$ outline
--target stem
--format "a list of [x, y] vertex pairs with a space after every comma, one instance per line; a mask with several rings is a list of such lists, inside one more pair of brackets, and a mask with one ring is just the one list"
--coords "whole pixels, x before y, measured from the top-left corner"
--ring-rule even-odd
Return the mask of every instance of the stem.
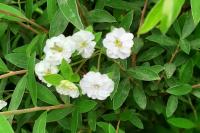
[[[174, 52], [173, 52], [171, 57], [168, 63], [172, 63], [174, 60], [176, 56], [179, 51], [179, 44], [178, 44]], [[157, 84], [161, 83], [160, 82], [164, 77], [164, 71], [160, 77], [160, 80], [158, 80]]]
[[[144, 18], [146, 11], [148, 3], [148, 0], [145, 0], [144, 6], [142, 12], [141, 11], [141, 16], [138, 30], [139, 32], [139, 30], [142, 25], [144, 21]], [[139, 37], [140, 36], [138, 32], [137, 33], [137, 37]]]
[[78, 73], [82, 67], [87, 61], [89, 59], [87, 59], [83, 60], [83, 61], [76, 70], [75, 73]]
[[11, 76], [23, 74], [27, 72], [27, 70], [21, 70], [17, 71], [11, 71], [8, 73], [1, 75], [0, 74], [0, 79], [2, 79], [7, 78]]
[[174, 59], [179, 51], [179, 45], [177, 45], [177, 46], [169, 61], [169, 63], [172, 63]]
[[101, 60], [102, 51], [100, 50], [98, 58], [97, 67], [98, 72], [100, 70]]
[[19, 25], [33, 32], [34, 33], [38, 34], [40, 33], [29, 25], [27, 25], [23, 23], [19, 22], [17, 22]]
[[69, 107], [70, 107], [74, 106], [70, 104], [59, 104], [61, 105], [49, 106], [38, 107], [23, 109], [19, 110], [15, 110], [11, 111], [0, 112], [0, 115], [7, 115], [5, 116], [12, 115], [17, 115], [33, 112], [45, 110], [48, 111], [57, 109], [61, 109]]
[[198, 117], [197, 112], [193, 104], [192, 103], [190, 96], [188, 96], [189, 106], [190, 104], [191, 108], [193, 111], [195, 119], [198, 120]]
[[[146, 11], [148, 3], [148, 0], [145, 0], [143, 9], [142, 9], [140, 21], [139, 26], [137, 33], [137, 37], [139, 38], [140, 36], [139, 32], [138, 32], [144, 21], [144, 18]], [[132, 54], [131, 58], [131, 62], [132, 66], [135, 66], [136, 64], [137, 54]]]
[[200, 88], [200, 83], [198, 84], [192, 85], [192, 87], [193, 89]]
[[89, 24], [87, 20], [87, 19], [84, 14], [81, 6], [79, 0], [77, 0], [77, 5], [79, 14], [85, 26], [87, 27]]
[[120, 121], [119, 119], [117, 125], [116, 129], [116, 133], [120, 132], [119, 131]]
[[29, 23], [42, 30], [43, 32], [48, 33], [48, 30], [45, 28], [39, 25], [31, 20], [30, 20], [27, 18], [15, 15], [15, 14], [2, 10], [0, 10], [0, 13], [5, 14], [9, 16], [12, 16], [20, 19]]

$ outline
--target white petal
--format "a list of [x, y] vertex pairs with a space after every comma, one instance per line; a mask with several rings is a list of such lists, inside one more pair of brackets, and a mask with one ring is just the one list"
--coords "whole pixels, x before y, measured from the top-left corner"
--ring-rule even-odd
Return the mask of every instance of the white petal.
[[2, 100], [0, 100], [0, 110], [6, 106], [7, 104], [8, 103]]

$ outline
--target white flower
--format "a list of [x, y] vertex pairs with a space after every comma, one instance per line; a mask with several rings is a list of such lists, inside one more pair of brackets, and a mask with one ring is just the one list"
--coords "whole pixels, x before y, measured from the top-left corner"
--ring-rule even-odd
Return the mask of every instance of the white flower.
[[90, 58], [92, 55], [95, 49], [96, 42], [92, 40], [96, 39], [95, 38], [95, 37], [92, 33], [88, 31], [80, 30], [80, 31], [76, 33], [72, 36], [74, 40], [76, 43], [76, 47], [78, 51], [78, 53], [82, 55], [83, 58]]
[[67, 37], [65, 37], [65, 36], [61, 34], [62, 35], [56, 36], [58, 37], [53, 37], [47, 40], [46, 43], [45, 47], [44, 48], [44, 53], [46, 54], [45, 59], [47, 61], [54, 65], [60, 65], [62, 61], [62, 59], [64, 59], [68, 62], [70, 62], [70, 58], [72, 54], [75, 50], [75, 44], [71, 36]]
[[107, 49], [106, 54], [107, 52], [107, 56], [111, 58], [116, 59], [121, 58], [119, 59], [124, 59], [130, 56], [131, 54], [131, 47], [132, 47], [134, 43], [133, 41], [133, 37], [134, 37], [132, 33], [130, 33], [126, 32], [123, 28], [114, 28], [112, 32], [108, 33], [103, 41], [104, 48], [105, 46]]
[[0, 110], [6, 106], [7, 104], [8, 103], [2, 100], [0, 100]]
[[77, 98], [79, 95], [79, 91], [77, 86], [73, 83], [67, 80], [63, 80], [59, 83], [61, 84], [57, 86], [56, 89], [57, 92], [62, 95], [67, 95], [73, 98]]
[[58, 70], [57, 66], [55, 66], [51, 64], [45, 60], [43, 60], [41, 61], [35, 65], [35, 72], [39, 79], [45, 83], [47, 83], [48, 88], [49, 87], [52, 85], [50, 84], [46, 81], [45, 82], [44, 76], [48, 75], [49, 74], [57, 74], [59, 70]]
[[106, 74], [102, 74], [98, 72], [89, 72], [81, 79], [80, 84], [80, 86], [83, 94], [87, 94], [87, 96], [93, 99], [105, 100], [109, 95], [110, 97], [110, 95], [114, 89], [114, 83]]

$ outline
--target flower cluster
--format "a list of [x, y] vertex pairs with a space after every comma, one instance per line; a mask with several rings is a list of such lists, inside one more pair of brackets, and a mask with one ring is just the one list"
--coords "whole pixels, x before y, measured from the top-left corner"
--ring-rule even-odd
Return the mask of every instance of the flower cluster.
[[[71, 62], [71, 57], [75, 51], [84, 58], [90, 58], [95, 50], [95, 46], [96, 44], [95, 40], [95, 36], [92, 32], [84, 30], [80, 30], [71, 36], [66, 37], [62, 34], [58, 36], [48, 39], [45, 46], [43, 50], [45, 54], [45, 58], [41, 61], [35, 65], [35, 72], [40, 80], [45, 83], [47, 83], [48, 88], [52, 85], [46, 81], [45, 81], [44, 77], [51, 74], [57, 74], [59, 71], [59, 66], [63, 60], [69, 63]], [[102, 74], [98, 72], [89, 72], [84, 75], [80, 82], [80, 87], [82, 94], [86, 94], [89, 97], [93, 99], [105, 100], [111, 94], [114, 89], [114, 83], [106, 74]], [[114, 28], [111, 32], [106, 35], [105, 39], [103, 39], [103, 45], [106, 49], [106, 53], [109, 58], [118, 59], [124, 59], [130, 56], [131, 52], [131, 48], [133, 45], [133, 34], [127, 32], [122, 28]], [[56, 86], [56, 91], [60, 94], [69, 96], [76, 99], [79, 95], [79, 90], [77, 86], [73, 83], [67, 80], [62, 80], [59, 85]]]

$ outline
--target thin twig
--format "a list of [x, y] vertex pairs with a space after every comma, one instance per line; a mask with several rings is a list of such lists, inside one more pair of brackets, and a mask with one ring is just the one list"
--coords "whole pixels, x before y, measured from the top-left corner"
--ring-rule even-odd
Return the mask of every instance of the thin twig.
[[193, 89], [200, 88], [200, 83], [198, 84], [192, 85], [192, 87]]
[[197, 112], [191, 100], [190, 96], [188, 96], [188, 100], [189, 104], [191, 107], [191, 108], [193, 111], [195, 119], [198, 120], [198, 117]]
[[84, 14], [81, 6], [79, 0], [77, 0], [77, 5], [79, 14], [83, 22], [86, 27], [89, 26], [89, 21], [88, 23], [87, 19]]
[[38, 34], [40, 33], [29, 25], [23, 24], [25, 23], [17, 22], [19, 25], [37, 34]]
[[0, 79], [2, 79], [7, 78], [11, 76], [23, 74], [27, 72], [27, 70], [20, 70], [18, 71], [11, 71], [5, 74], [0, 75]]
[[0, 13], [5, 14], [9, 16], [12, 16], [27, 22], [33, 25], [41, 30], [46, 33], [48, 33], [48, 30], [47, 29], [43, 27], [31, 20], [30, 20], [27, 18], [15, 15], [15, 14], [2, 10], [0, 10]]
[[[148, 3], [148, 0], [145, 0], [144, 6], [142, 11], [141, 14], [141, 18], [140, 19], [138, 31], [139, 31], [140, 28], [144, 21], [144, 18], [146, 11]], [[137, 54], [135, 54], [133, 53], [131, 57], [131, 60], [132, 64], [131, 62], [132, 66], [134, 66], [136, 65]], [[140, 35], [139, 35], [137, 31], [137, 37], [139, 38]]]
[[119, 119], [117, 125], [116, 129], [116, 133], [120, 132], [119, 131], [120, 121]]
[[[169, 61], [168, 62], [169, 64], [173, 62], [176, 56], [179, 51], [179, 45], [177, 45], [177, 46], [174, 52], [173, 52], [171, 57]], [[160, 82], [164, 77], [164, 71], [161, 76], [160, 77], [160, 78], [157, 82], [158, 85]]]
[[[141, 11], [141, 16], [138, 30], [138, 32], [143, 23], [144, 22], [144, 18], [146, 11], [148, 3], [148, 0], [145, 0], [144, 6], [142, 12]], [[137, 37], [141, 36], [139, 35], [137, 31]]]
[[100, 71], [101, 59], [102, 51], [100, 50], [97, 63], [97, 70]]
[[179, 45], [177, 45], [177, 46], [169, 61], [168, 63], [172, 63], [176, 56], [179, 51]]
[[45, 110], [48, 111], [57, 109], [61, 109], [69, 107], [71, 107], [74, 105], [70, 104], [59, 104], [61, 105], [49, 106], [37, 107], [29, 108], [25, 109], [17, 110], [10, 111], [0, 112], [0, 115], [7, 115], [5, 116], [13, 115], [17, 115], [33, 112]]

